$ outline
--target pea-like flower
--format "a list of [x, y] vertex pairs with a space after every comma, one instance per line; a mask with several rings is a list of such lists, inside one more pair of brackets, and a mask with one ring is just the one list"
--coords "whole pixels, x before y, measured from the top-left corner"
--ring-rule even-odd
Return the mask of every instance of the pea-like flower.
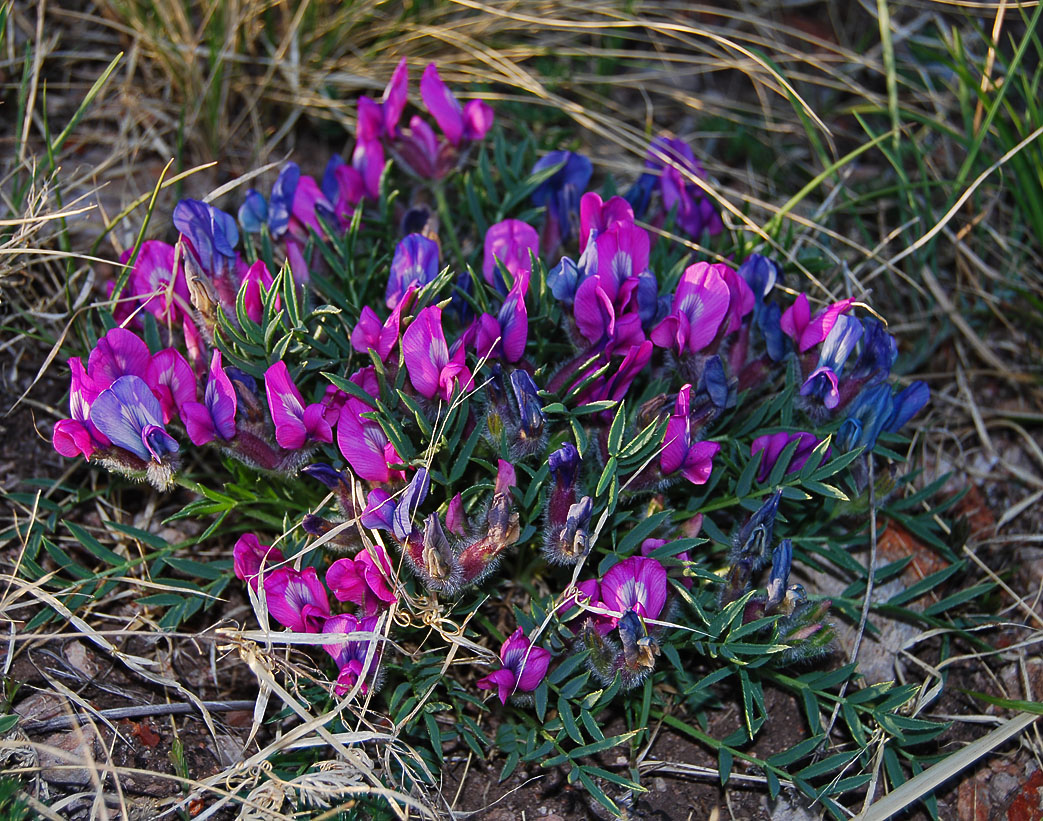
[[530, 692], [538, 688], [546, 676], [552, 653], [541, 647], [532, 645], [530, 641], [524, 634], [522, 629], [518, 628], [503, 644], [500, 651], [501, 668], [478, 681], [476, 685], [479, 689], [488, 690], [496, 688], [501, 702], [505, 705], [509, 697], [517, 692]]

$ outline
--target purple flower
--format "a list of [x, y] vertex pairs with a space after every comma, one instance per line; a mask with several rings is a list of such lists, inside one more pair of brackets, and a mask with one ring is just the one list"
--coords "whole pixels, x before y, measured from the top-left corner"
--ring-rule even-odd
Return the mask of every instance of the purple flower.
[[258, 587], [258, 582], [265, 569], [270, 570], [274, 565], [284, 561], [284, 556], [280, 550], [270, 545], [261, 545], [256, 535], [252, 533], [247, 533], [240, 536], [233, 549], [233, 566], [235, 574], [239, 579], [247, 582], [255, 592]]
[[388, 492], [380, 487], [369, 492], [365, 508], [360, 517], [360, 523], [365, 527], [372, 529], [379, 529], [392, 532], [397, 505]]
[[134, 454], [146, 462], [153, 461], [161, 463], [165, 455], [176, 453], [180, 446], [165, 430], [162, 423], [162, 410], [159, 402], [142, 379], [133, 375], [118, 377], [111, 386], [100, 392], [90, 407], [90, 422], [115, 445]]
[[640, 317], [634, 297], [639, 283], [638, 277], [630, 277], [621, 283], [611, 274], [599, 273], [585, 278], [577, 289], [575, 297], [574, 314], [577, 326], [582, 336], [592, 344], [609, 350], [641, 344], [645, 339]]
[[709, 478], [713, 465], [713, 458], [722, 447], [717, 443], [702, 441], [692, 441], [690, 413], [690, 399], [691, 385], [684, 385], [680, 391], [676, 401], [674, 414], [669, 418], [664, 439], [664, 448], [661, 454], [661, 469], [664, 475], [669, 475], [681, 470], [683, 476], [694, 484], [705, 484]]
[[750, 288], [757, 302], [762, 304], [764, 299], [782, 277], [782, 273], [780, 265], [770, 258], [759, 254], [751, 254], [741, 265], [738, 272]]
[[[639, 553], [643, 557], [648, 557], [654, 552], [670, 542], [664, 539], [649, 538], [642, 542]], [[673, 567], [667, 574], [680, 579], [680, 583], [687, 589], [691, 589], [694, 585], [694, 579], [683, 575], [683, 568]], [[693, 538], [697, 535], [702, 523], [702, 515], [696, 513], [694, 529], [695, 533], [685, 533], [684, 538]], [[691, 562], [689, 551], [682, 551], [673, 557], [678, 561], [684, 563]]]
[[430, 488], [430, 478], [425, 468], [419, 468], [401, 495], [397, 506], [392, 515], [392, 531], [394, 536], [401, 540], [405, 540], [413, 531], [412, 518], [421, 504], [426, 498]]
[[346, 401], [341, 410], [337, 428], [337, 443], [340, 450], [356, 474], [364, 480], [385, 483], [395, 479], [404, 479], [404, 472], [391, 470], [389, 465], [400, 463], [401, 458], [378, 423], [361, 415], [374, 411], [371, 407], [352, 395]]
[[269, 613], [281, 624], [294, 632], [320, 633], [331, 614], [327, 592], [314, 567], [309, 567], [300, 572], [288, 567], [280, 567], [263, 577], [263, 587]]
[[505, 294], [510, 290], [499, 269], [497, 262], [503, 265], [513, 279], [513, 283], [519, 286], [522, 295], [527, 294], [532, 268], [530, 253], [538, 253], [539, 245], [539, 236], [535, 228], [517, 219], [508, 219], [490, 226], [485, 236], [484, 243], [483, 276], [488, 283], [494, 286], [499, 293]]
[[389, 309], [394, 309], [402, 298], [409, 286], [415, 284], [421, 287], [433, 281], [439, 272], [439, 249], [437, 243], [418, 233], [412, 233], [399, 242], [395, 251], [386, 290], [386, 304]]
[[580, 222], [579, 245], [582, 254], [591, 238], [591, 231], [595, 232], [595, 237], [618, 226], [632, 226], [634, 222], [634, 213], [630, 204], [623, 197], [613, 196], [606, 203], [597, 192], [588, 192], [580, 199]]
[[713, 342], [727, 314], [731, 298], [730, 291], [724, 276], [725, 265], [700, 262], [688, 267], [680, 280], [675, 293], [670, 314], [651, 331], [651, 339], [658, 347], [675, 349], [679, 353], [698, 353]]
[[581, 197], [592, 175], [592, 165], [588, 157], [568, 151], [551, 151], [538, 160], [530, 173], [535, 174], [560, 165], [554, 173], [533, 190], [531, 197], [536, 206], [547, 208], [548, 240], [545, 240], [545, 247], [555, 248], [560, 242], [567, 242], [577, 230]]
[[180, 201], [174, 209], [173, 222], [182, 236], [182, 240], [204, 273], [220, 277], [229, 275], [236, 268], [237, 256], [235, 250], [239, 237], [235, 220], [229, 215], [202, 201], [186, 199]]
[[[190, 311], [190, 296], [183, 269], [179, 265], [175, 270], [175, 248], [161, 241], [149, 240], [142, 243], [133, 269], [129, 278], [130, 293], [144, 300], [144, 308], [160, 322], [170, 324], [177, 322]], [[128, 261], [133, 249], [129, 249], [119, 258], [122, 265]]]
[[186, 403], [194, 402], [196, 398], [196, 381], [194, 372], [188, 362], [181, 353], [169, 347], [152, 357], [146, 370], [145, 381], [160, 402], [164, 424], [168, 423], [179, 413]]
[[450, 501], [447, 508], [446, 517], [446, 528], [455, 535], [461, 538], [466, 537], [470, 528], [463, 505], [462, 495], [458, 492]]
[[712, 236], [723, 231], [723, 224], [717, 211], [700, 186], [696, 185], [692, 180], [706, 178], [706, 173], [688, 145], [682, 139], [659, 137], [652, 141], [645, 165], [654, 170], [660, 170], [659, 185], [664, 209], [668, 212], [677, 207], [677, 225], [690, 236], [698, 239], [706, 231]]
[[625, 613], [629, 610], [634, 610], [644, 619], [657, 619], [662, 612], [667, 599], [667, 572], [659, 560], [637, 556], [632, 556], [609, 569], [604, 575], [601, 581], [601, 598], [604, 605], [611, 610]]
[[491, 108], [481, 100], [471, 100], [463, 107], [441, 79], [436, 66], [432, 63], [425, 68], [420, 84], [421, 95], [425, 106], [434, 118], [450, 143], [454, 146], [458, 146], [464, 141], [474, 141], [482, 139], [492, 126], [493, 116]]
[[87, 370], [93, 384], [99, 391], [108, 387], [119, 378], [126, 375], [131, 375], [146, 379], [151, 356], [147, 345], [131, 331], [118, 327], [110, 330], [100, 338], [89, 356]]
[[488, 314], [483, 314], [477, 319], [476, 351], [479, 359], [502, 359], [509, 363], [518, 362], [524, 355], [528, 337], [528, 315], [523, 295], [517, 283], [508, 294], [495, 318]]
[[321, 188], [323, 195], [333, 205], [333, 212], [343, 229], [350, 224], [355, 208], [367, 195], [367, 183], [359, 169], [345, 163], [339, 155], [333, 155], [328, 162], [323, 177]]
[[846, 313], [854, 302], [854, 299], [844, 299], [830, 305], [811, 318], [809, 303], [806, 295], [801, 293], [793, 304], [782, 313], [780, 324], [782, 331], [793, 340], [801, 354], [826, 339], [840, 316]]
[[196, 445], [203, 445], [217, 438], [227, 441], [232, 439], [236, 432], [235, 417], [237, 409], [237, 399], [235, 391], [222, 365], [221, 352], [214, 350], [202, 404], [194, 401], [186, 402], [182, 407], [181, 412], [190, 440]]
[[[773, 434], [766, 434], [754, 439], [751, 448], [751, 458], [761, 454], [761, 465], [756, 478], [759, 483], [763, 483], [767, 480], [785, 448], [795, 440], [799, 441], [786, 470], [786, 474], [802, 470], [815, 448], [822, 442], [811, 433], [803, 432], [792, 434], [781, 432]], [[828, 449], [825, 458], [829, 458]]]
[[350, 602], [360, 605], [367, 616], [374, 615], [398, 599], [387, 582], [394, 577], [390, 562], [383, 547], [376, 545], [371, 549], [376, 555], [376, 560], [368, 548], [363, 548], [353, 559], [345, 558], [335, 561], [329, 568], [326, 575], [326, 584], [339, 602]]
[[825, 407], [832, 409], [837, 407], [840, 401], [839, 378], [844, 365], [864, 332], [858, 319], [845, 315], [837, 316], [836, 322], [822, 345], [817, 366], [801, 387], [800, 395], [822, 398]]
[[[651, 359], [654, 347], [651, 341], [645, 340], [639, 344], [630, 346], [613, 375], [609, 377], [597, 379], [581, 399], [581, 404], [605, 400], [623, 400], [635, 379], [644, 369]], [[606, 415], [612, 412], [606, 411]]]
[[496, 688], [501, 702], [505, 705], [508, 698], [516, 692], [531, 692], [539, 686], [546, 676], [552, 653], [541, 647], [533, 646], [520, 627], [503, 644], [500, 653], [502, 668], [477, 681], [476, 685], [479, 689], [488, 690]]
[[472, 377], [465, 363], [465, 351], [462, 345], [456, 347], [451, 357], [442, 328], [442, 310], [436, 306], [429, 306], [421, 311], [402, 335], [403, 354], [411, 383], [416, 391], [430, 400], [437, 395], [448, 401], [459, 386], [466, 390], [472, 385]]
[[[363, 637], [357, 639], [322, 645], [324, 649], [333, 658], [338, 667], [338, 677], [334, 690], [339, 695], [344, 695], [352, 689], [360, 678], [364, 679], [377, 669], [380, 658], [379, 643], [374, 651], [369, 648], [374, 639]], [[328, 619], [323, 626], [321, 632], [325, 635], [334, 636], [361, 633], [374, 633], [380, 618], [375, 615], [360, 619], [350, 614], [341, 614]], [[368, 685], [364, 683], [360, 686], [361, 693], [368, 693]], [[367, 667], [367, 656], [370, 662]]]
[[376, 140], [384, 136], [393, 137], [397, 131], [397, 126], [407, 101], [408, 79], [408, 69], [407, 60], [403, 57], [398, 64], [389, 82], [384, 91], [382, 103], [378, 103], [364, 95], [359, 98], [357, 132], [359, 139]]
[[[359, 139], [352, 153], [352, 168], [361, 182], [364, 195], [374, 201], [380, 200], [380, 182], [385, 166], [385, 154], [382, 144], [376, 140], [367, 140]], [[357, 184], [355, 180], [348, 180], [348, 185], [353, 186]]]
[[79, 358], [72, 358], [67, 361], [72, 374], [70, 386], [70, 419], [63, 419], [56, 423], [52, 437], [54, 449], [62, 455], [70, 458], [82, 454], [88, 461], [96, 450], [107, 447], [111, 444], [107, 437], [90, 421], [89, 415], [91, 405], [100, 392], [84, 369], [82, 362]]
[[276, 440], [281, 447], [292, 450], [302, 448], [307, 441], [332, 442], [332, 429], [323, 416], [322, 403], [313, 403], [305, 407], [302, 396], [291, 379], [285, 362], [280, 360], [268, 368], [265, 374], [265, 384], [268, 403], [276, 434]]

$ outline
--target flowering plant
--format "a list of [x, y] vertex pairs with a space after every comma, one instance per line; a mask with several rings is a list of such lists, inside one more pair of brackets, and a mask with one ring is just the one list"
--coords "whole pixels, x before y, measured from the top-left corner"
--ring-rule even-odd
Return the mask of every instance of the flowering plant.
[[[240, 502], [191, 480], [194, 465], [223, 465], [238, 481], [292, 486], [279, 511], [285, 533], [240, 533], [232, 565], [262, 624], [324, 637], [312, 657], [321, 699], [385, 700], [399, 733], [429, 740], [429, 752], [401, 765], [419, 783], [454, 733], [480, 753], [493, 742], [477, 723], [485, 711], [499, 714], [496, 741], [508, 773], [522, 760], [570, 764], [585, 787], [612, 808], [603, 783], [639, 790], [637, 769], [624, 777], [585, 758], [646, 733], [650, 712], [672, 717], [667, 689], [693, 710], [718, 697], [714, 688], [733, 676], [745, 704], [746, 727], [712, 745], [726, 774], [739, 754], [777, 783], [794, 761], [766, 762], [739, 752], [767, 719], [761, 687], [768, 674], [810, 693], [824, 689], [780, 672], [831, 651], [831, 601], [790, 580], [801, 561], [820, 568], [866, 525], [866, 498], [894, 490], [886, 446], [929, 400], [925, 384], [894, 385], [897, 342], [863, 304], [850, 297], [820, 299], [799, 290], [799, 271], [727, 231], [690, 144], [669, 135], [651, 141], [644, 172], [623, 196], [588, 189], [595, 172], [589, 159], [560, 149], [537, 158], [530, 143], [511, 148], [482, 100], [460, 104], [432, 64], [422, 72], [418, 112], [409, 118], [409, 72], [403, 61], [379, 102], [362, 96], [351, 162], [334, 156], [318, 180], [287, 163], [267, 195], [251, 189], [234, 215], [202, 201], [183, 200], [174, 211], [176, 243], [145, 242], [113, 295], [115, 310], [86, 360], [71, 358], [70, 417], [54, 426], [54, 448], [169, 491], [180, 484], [204, 495], [180, 515], [229, 514]], [[640, 687], [626, 731], [607, 737], [594, 717]], [[450, 730], [422, 707], [437, 686], [456, 720]], [[445, 654], [419, 653], [432, 623], [447, 640]], [[458, 675], [441, 677], [459, 646], [474, 654]], [[717, 248], [694, 253], [673, 232]], [[814, 695], [808, 721], [821, 727]]]

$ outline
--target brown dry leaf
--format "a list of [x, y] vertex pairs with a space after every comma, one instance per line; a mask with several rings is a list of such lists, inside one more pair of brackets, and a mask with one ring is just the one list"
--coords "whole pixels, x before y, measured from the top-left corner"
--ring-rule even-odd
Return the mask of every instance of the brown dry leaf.
[[1043, 771], [1037, 769], [1023, 786], [1012, 802], [1008, 809], [1007, 816], [1008, 821], [1043, 821]]
[[[887, 562], [895, 562], [910, 556], [912, 560], [902, 573], [902, 579], [905, 585], [909, 587], [931, 574], [946, 568], [949, 564], [934, 551], [897, 523], [890, 521], [878, 541], [878, 550], [881, 557]], [[936, 591], [932, 590], [930, 594], [933, 600], [937, 601], [939, 597]]]

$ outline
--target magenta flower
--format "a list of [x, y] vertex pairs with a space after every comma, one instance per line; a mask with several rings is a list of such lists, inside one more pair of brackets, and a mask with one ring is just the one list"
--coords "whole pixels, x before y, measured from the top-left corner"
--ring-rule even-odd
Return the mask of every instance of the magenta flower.
[[493, 115], [491, 108], [481, 100], [471, 100], [463, 107], [441, 79], [436, 66], [432, 63], [426, 67], [420, 82], [421, 95], [425, 106], [434, 118], [450, 143], [454, 146], [458, 146], [465, 141], [481, 140], [492, 127]]
[[269, 613], [281, 624], [294, 632], [320, 633], [331, 614], [327, 592], [314, 567], [309, 567], [300, 572], [288, 567], [281, 567], [264, 576], [262, 584]]
[[[175, 271], [175, 250], [173, 246], [157, 240], [149, 240], [142, 243], [129, 278], [129, 292], [145, 301], [144, 306], [160, 323], [173, 324], [190, 311], [190, 297], [183, 269], [179, 265]], [[129, 249], [120, 256], [120, 263], [126, 265], [134, 249]]]
[[[263, 260], [259, 260], [248, 268], [244, 276], [240, 289], [243, 293], [243, 301], [248, 318], [255, 323], [260, 323], [263, 316], [263, 305], [266, 291], [270, 289], [273, 284], [273, 278]], [[276, 296], [274, 309], [279, 310], [281, 303], [280, 297]]]
[[349, 396], [342, 408], [337, 427], [337, 444], [342, 454], [359, 477], [365, 480], [384, 483], [406, 477], [402, 471], [392, 471], [389, 465], [401, 462], [401, 458], [378, 423], [361, 415], [374, 410], [354, 396]]
[[466, 513], [463, 506], [462, 495], [458, 492], [448, 503], [446, 515], [446, 529], [455, 535], [462, 538], [467, 536], [470, 528]]
[[118, 327], [110, 330], [100, 338], [88, 358], [87, 371], [93, 384], [99, 391], [109, 387], [119, 378], [126, 375], [131, 375], [146, 379], [151, 356], [147, 345], [131, 331]]
[[[595, 579], [589, 579], [576, 583], [576, 591], [564, 599], [555, 612], [559, 617], [566, 618], [575, 610], [579, 608], [581, 603], [594, 607], [604, 607], [601, 595], [601, 587], [599, 581]], [[616, 618], [604, 614], [585, 611], [569, 625], [569, 629], [575, 634], [581, 632], [582, 626], [589, 623], [592, 628], [599, 634], [603, 636], [607, 635], [614, 629]]]
[[507, 219], [491, 226], [486, 233], [484, 241], [483, 276], [488, 283], [494, 286], [499, 293], [506, 294], [511, 288], [505, 282], [497, 264], [501, 263], [519, 286], [523, 296], [527, 293], [532, 269], [530, 253], [538, 253], [539, 245], [539, 236], [535, 228], [517, 219]]
[[374, 310], [367, 305], [362, 308], [359, 320], [351, 334], [352, 347], [361, 354], [372, 350], [376, 351], [381, 361], [386, 362], [398, 341], [402, 314], [411, 306], [416, 289], [415, 284], [407, 287], [386, 321], [382, 323]]
[[580, 224], [579, 247], [581, 253], [585, 250], [592, 230], [596, 232], [595, 236], [605, 233], [618, 226], [630, 226], [634, 224], [634, 213], [630, 204], [620, 196], [613, 196], [606, 203], [596, 192], [586, 192], [580, 200]]
[[743, 318], [753, 311], [756, 299], [753, 291], [744, 278], [728, 265], [718, 264], [717, 269], [722, 276], [729, 290], [729, 304], [727, 317], [724, 324], [726, 334], [730, 334], [739, 330]]
[[85, 371], [82, 362], [79, 358], [72, 358], [67, 361], [72, 374], [71, 380], [69, 404], [71, 418], [58, 421], [55, 425], [52, 436], [53, 445], [56, 451], [62, 455], [70, 458], [82, 454], [87, 461], [96, 450], [107, 447], [111, 444], [107, 437], [90, 421], [89, 415], [91, 405], [100, 392]]
[[650, 244], [648, 233], [643, 229], [631, 224], [616, 224], [609, 230], [598, 235], [596, 239], [598, 256], [597, 273], [601, 276], [612, 275], [619, 284], [631, 277], [635, 277], [648, 269]]
[[[650, 538], [644, 540], [640, 547], [640, 553], [642, 557], [648, 557], [655, 551], [669, 542], [664, 539]], [[694, 579], [683, 575], [683, 569], [676, 566], [667, 571], [669, 575], [679, 578], [682, 585], [687, 589], [691, 589], [694, 584]], [[675, 558], [682, 563], [692, 561], [687, 550], [676, 554]], [[697, 514], [695, 518], [698, 523], [695, 527], [695, 534], [685, 533], [685, 538], [694, 538], [701, 526], [702, 514]]]
[[164, 424], [169, 423], [187, 403], [195, 402], [196, 396], [196, 378], [191, 366], [181, 353], [169, 347], [152, 357], [146, 370], [145, 380], [161, 405]]
[[[793, 434], [780, 432], [773, 434], [765, 434], [753, 440], [751, 447], [751, 457], [756, 457], [761, 453], [761, 464], [756, 478], [759, 483], [764, 483], [768, 478], [785, 448], [794, 440], [800, 441], [786, 469], [786, 473], [796, 472], [803, 468], [814, 450], [822, 442], [811, 433], [801, 432]], [[828, 450], [825, 458], [829, 459]]]
[[664, 439], [664, 448], [661, 454], [661, 469], [664, 476], [680, 471], [684, 477], [694, 484], [705, 484], [709, 478], [713, 465], [713, 457], [717, 454], [721, 447], [718, 443], [692, 440], [690, 413], [690, 399], [691, 385], [686, 384], [680, 391], [676, 401], [674, 414], [669, 418]]
[[451, 357], [442, 328], [442, 310], [436, 306], [429, 306], [421, 311], [402, 335], [403, 354], [411, 383], [416, 391], [431, 400], [437, 395], [448, 401], [459, 385], [466, 391], [472, 385], [472, 377], [465, 363], [466, 354], [463, 345], [457, 345]]
[[268, 368], [265, 374], [265, 386], [269, 408], [276, 432], [276, 440], [281, 447], [292, 450], [302, 448], [307, 441], [332, 442], [332, 429], [323, 416], [323, 408], [320, 402], [304, 406], [303, 398], [291, 379], [285, 362], [280, 360]]
[[[579, 399], [579, 404], [605, 400], [620, 400], [625, 397], [634, 380], [650, 361], [654, 347], [651, 341], [645, 340], [639, 344], [629, 347], [618, 367], [611, 376], [597, 378]], [[593, 367], [600, 368], [604, 362], [599, 358]], [[604, 412], [610, 416], [614, 412], [610, 410]]]
[[574, 314], [578, 329], [584, 338], [594, 345], [610, 349], [639, 345], [646, 340], [637, 308], [636, 297], [639, 280], [635, 275], [620, 282], [611, 272], [604, 275], [599, 272], [583, 280], [575, 293]]
[[679, 353], [697, 353], [712, 344], [727, 314], [731, 297], [729, 289], [723, 274], [726, 265], [701, 262], [687, 267], [675, 291], [671, 313], [654, 328], [649, 336], [658, 347], [675, 349]]
[[793, 304], [782, 313], [780, 324], [783, 332], [793, 340], [801, 353], [826, 339], [839, 317], [847, 312], [855, 301], [849, 298], [833, 303], [811, 317], [809, 303], [806, 295], [801, 293]]
[[179, 445], [164, 429], [162, 421], [162, 410], [159, 402], [141, 377], [130, 375], [119, 377], [96, 397], [90, 407], [90, 421], [111, 443], [135, 455], [143, 461], [161, 463], [164, 457], [179, 451]]
[[346, 392], [341, 390], [332, 385], [326, 387], [320, 403], [323, 409], [323, 418], [331, 427], [338, 422], [341, 411], [349, 396]]
[[269, 571], [275, 565], [285, 560], [281, 550], [269, 545], [261, 545], [256, 535], [252, 533], [247, 533], [240, 536], [233, 549], [233, 566], [236, 577], [248, 583], [253, 590], [257, 592], [258, 582], [264, 572]]
[[524, 355], [528, 337], [528, 315], [523, 296], [517, 284], [508, 294], [496, 318], [488, 314], [483, 314], [477, 319], [476, 338], [476, 351], [479, 359], [502, 359], [507, 362], [514, 363], [520, 360]]
[[[333, 658], [338, 667], [339, 672], [334, 690], [339, 695], [344, 695], [352, 689], [360, 678], [364, 679], [377, 669], [380, 657], [379, 643], [371, 652], [370, 646], [374, 639], [364, 637], [323, 645], [324, 650]], [[374, 633], [380, 617], [374, 616], [359, 619], [350, 614], [341, 614], [327, 619], [321, 631], [324, 635], [335, 636], [362, 633]], [[368, 685], [364, 683], [360, 688], [362, 693], [368, 693]], [[371, 657], [366, 665], [367, 656]]]
[[[362, 188], [365, 196], [374, 201], [380, 200], [380, 182], [385, 166], [385, 154], [382, 144], [377, 140], [367, 140], [359, 139], [352, 153], [352, 167], [362, 184]], [[357, 183], [353, 181], [348, 182], [353, 185]]]
[[623, 613], [633, 609], [644, 619], [658, 619], [665, 605], [667, 596], [667, 573], [662, 564], [655, 559], [633, 556], [608, 569], [601, 581], [601, 596], [603, 604], [609, 609]]
[[385, 136], [394, 137], [397, 131], [397, 125], [407, 102], [408, 80], [408, 69], [407, 60], [403, 57], [398, 64], [384, 91], [382, 103], [378, 103], [367, 96], [360, 97], [358, 103], [358, 117], [357, 132], [359, 139], [374, 140]]
[[479, 689], [488, 690], [496, 688], [501, 702], [505, 705], [508, 698], [516, 692], [531, 692], [539, 686], [546, 676], [552, 653], [541, 647], [533, 646], [519, 627], [503, 644], [500, 653], [502, 668], [479, 680], [476, 685]]
[[237, 409], [237, 396], [229, 378], [222, 367], [221, 352], [214, 350], [209, 373], [202, 403], [191, 401], [184, 404], [181, 409], [181, 414], [190, 439], [196, 446], [205, 444], [217, 438], [227, 441], [236, 435], [235, 417]]
[[343, 558], [336, 561], [329, 568], [326, 575], [326, 584], [338, 601], [349, 602], [360, 605], [367, 616], [373, 615], [397, 600], [387, 581], [393, 578], [392, 567], [384, 549], [379, 545], [375, 545], [372, 549], [376, 556], [375, 560], [369, 549], [364, 548], [353, 558]]

